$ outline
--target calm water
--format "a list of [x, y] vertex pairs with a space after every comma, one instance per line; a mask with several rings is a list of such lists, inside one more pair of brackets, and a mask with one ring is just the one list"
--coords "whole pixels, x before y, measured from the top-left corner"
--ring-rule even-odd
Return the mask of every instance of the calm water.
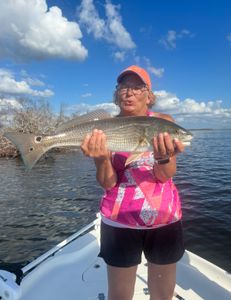
[[[54, 154], [51, 158], [42, 161], [28, 173], [20, 160], [0, 159], [0, 217], [1, 221], [0, 234], [0, 265], [24, 265], [43, 253], [62, 240], [94, 219], [97, 211], [102, 190], [95, 181], [95, 170], [94, 165], [90, 159], [86, 158], [79, 152], [62, 154]], [[192, 145], [178, 159], [178, 171], [175, 181], [181, 195], [184, 215], [183, 219], [186, 247], [190, 250], [209, 260], [231, 273], [231, 261], [230, 257], [231, 239], [231, 163], [230, 155], [231, 151], [231, 131], [226, 131], [195, 131]]]

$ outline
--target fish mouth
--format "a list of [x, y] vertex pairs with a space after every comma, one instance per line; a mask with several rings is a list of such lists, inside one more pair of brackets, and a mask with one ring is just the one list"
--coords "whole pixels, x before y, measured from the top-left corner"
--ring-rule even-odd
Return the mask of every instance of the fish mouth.
[[190, 145], [190, 143], [193, 138], [193, 136], [191, 132], [182, 128], [177, 130], [177, 134], [182, 143], [186, 145]]
[[183, 145], [188, 146], [191, 144], [191, 140], [193, 139], [193, 135], [189, 132], [188, 132], [186, 133], [185, 133], [182, 139], [182, 141]]
[[193, 139], [193, 135], [190, 133], [191, 134], [187, 134], [184, 139], [186, 141], [191, 141]]

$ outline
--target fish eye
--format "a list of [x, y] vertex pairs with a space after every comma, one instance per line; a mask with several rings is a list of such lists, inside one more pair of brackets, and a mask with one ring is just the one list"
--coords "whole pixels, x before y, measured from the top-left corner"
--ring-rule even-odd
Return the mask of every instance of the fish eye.
[[35, 149], [32, 147], [30, 148], [29, 149], [30, 153], [31, 152]]
[[40, 143], [42, 139], [42, 137], [40, 136], [36, 136], [35, 138], [35, 142]]

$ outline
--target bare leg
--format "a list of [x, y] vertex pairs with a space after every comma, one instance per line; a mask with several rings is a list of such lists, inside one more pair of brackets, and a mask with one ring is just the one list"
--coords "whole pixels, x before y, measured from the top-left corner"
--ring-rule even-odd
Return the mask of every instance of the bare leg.
[[160, 265], [155, 264], [151, 263], [148, 263], [148, 284], [150, 295], [150, 300], [172, 300], [174, 292], [176, 281], [176, 264]]
[[108, 264], [107, 268], [108, 272], [108, 300], [132, 300], [134, 292], [134, 289], [136, 277], [137, 266], [132, 267], [122, 268], [110, 266]]

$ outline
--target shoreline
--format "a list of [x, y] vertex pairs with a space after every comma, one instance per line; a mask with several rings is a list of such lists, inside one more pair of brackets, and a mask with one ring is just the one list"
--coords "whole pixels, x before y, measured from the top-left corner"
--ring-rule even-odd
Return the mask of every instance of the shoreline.
[[11, 158], [15, 158], [19, 156], [19, 154], [15, 146], [8, 140], [4, 137], [3, 136], [1, 132], [0, 135], [0, 157]]

